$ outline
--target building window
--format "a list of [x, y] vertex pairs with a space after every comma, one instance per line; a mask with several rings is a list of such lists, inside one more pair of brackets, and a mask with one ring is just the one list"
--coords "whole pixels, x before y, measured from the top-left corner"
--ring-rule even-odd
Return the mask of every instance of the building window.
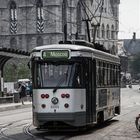
[[42, 0], [37, 0], [36, 6], [37, 16], [37, 31], [38, 33], [42, 33], [44, 30], [44, 17], [43, 8], [43, 4]]
[[17, 40], [15, 38], [11, 38], [10, 43], [10, 48], [15, 49], [17, 48]]
[[100, 38], [100, 27], [98, 25], [97, 30], [97, 37]]
[[102, 32], [102, 38], [105, 38], [105, 28], [103, 23], [102, 25], [102, 30], [101, 28]]
[[17, 10], [16, 3], [13, 1], [11, 1], [10, 6], [10, 32], [13, 34], [17, 33]]
[[43, 44], [43, 38], [39, 36], [38, 38], [37, 36], [37, 41], [36, 42], [37, 46], [42, 46]]
[[112, 25], [111, 30], [111, 39], [115, 39], [115, 36], [114, 25]]
[[110, 37], [110, 32], [109, 25], [107, 25], [106, 30], [106, 36], [108, 40]]
[[81, 33], [82, 31], [82, 14], [81, 9], [82, 11], [80, 0], [77, 5], [77, 33]]

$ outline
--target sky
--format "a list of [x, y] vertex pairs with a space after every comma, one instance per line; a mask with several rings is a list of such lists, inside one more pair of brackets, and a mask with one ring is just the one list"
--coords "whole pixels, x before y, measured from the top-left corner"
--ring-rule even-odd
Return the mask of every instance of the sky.
[[119, 11], [119, 31], [118, 38], [121, 39], [131, 39], [133, 35], [133, 32], [136, 32], [136, 38], [139, 38], [140, 40], [140, 0], [120, 0]]

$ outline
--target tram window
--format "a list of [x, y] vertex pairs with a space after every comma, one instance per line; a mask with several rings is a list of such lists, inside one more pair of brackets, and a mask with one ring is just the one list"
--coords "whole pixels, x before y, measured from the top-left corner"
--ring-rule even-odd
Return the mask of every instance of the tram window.
[[104, 77], [103, 73], [104, 75], [103, 68], [103, 63], [101, 61], [100, 65], [101, 64], [100, 68], [101, 68], [100, 74], [101, 78], [100, 76], [101, 82], [101, 86], [105, 85], [104, 84]]
[[118, 66], [117, 69], [117, 77], [118, 85], [120, 85], [120, 66]]
[[83, 78], [83, 70], [81, 64], [76, 64], [74, 77], [73, 78], [73, 87], [78, 87], [76, 88], [80, 87], [84, 87], [83, 80], [82, 76]]
[[114, 70], [115, 82], [115, 86], [117, 86], [118, 85], [117, 80], [117, 66], [116, 64]]
[[112, 69], [112, 64], [110, 64], [110, 84], [111, 86], [113, 82], [112, 79], [113, 79], [112, 76], [113, 75], [112, 72], [113, 72]]
[[118, 86], [119, 84], [119, 66], [114, 64], [107, 63], [102, 61], [97, 61], [97, 69], [96, 67], [97, 73], [97, 86], [101, 87], [110, 86]]
[[83, 71], [83, 67], [82, 63], [76, 62], [37, 62], [34, 64], [34, 68], [35, 67], [33, 71], [34, 75], [34, 82], [35, 88], [58, 87], [68, 87], [75, 88], [84, 87]]
[[108, 85], [110, 85], [110, 64], [108, 64]]
[[107, 85], [107, 65], [108, 64], [104, 63], [104, 68], [105, 74], [104, 85]]
[[98, 60], [97, 65], [97, 85], [100, 86], [100, 62]]
[[102, 86], [103, 77], [102, 76], [102, 64], [103, 63], [99, 62], [99, 85]]

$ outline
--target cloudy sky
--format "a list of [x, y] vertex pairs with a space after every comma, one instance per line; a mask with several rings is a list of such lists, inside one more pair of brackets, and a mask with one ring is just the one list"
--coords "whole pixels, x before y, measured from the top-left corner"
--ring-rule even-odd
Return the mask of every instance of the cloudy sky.
[[139, 38], [140, 38], [140, 0], [120, 0], [119, 13], [119, 39], [127, 39], [132, 38], [133, 34], [133, 32], [136, 32], [136, 37]]

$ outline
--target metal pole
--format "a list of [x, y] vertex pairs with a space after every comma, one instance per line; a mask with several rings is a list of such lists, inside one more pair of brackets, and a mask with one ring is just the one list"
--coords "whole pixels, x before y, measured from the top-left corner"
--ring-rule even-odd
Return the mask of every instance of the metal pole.
[[90, 34], [89, 27], [89, 20], [84, 20], [86, 21], [87, 31], [88, 37], [88, 41], [91, 42]]
[[67, 22], [64, 26], [64, 42], [68, 41], [67, 40]]
[[1, 94], [3, 98], [4, 94], [4, 86], [3, 73], [3, 69], [1, 69], [0, 72], [0, 80], [1, 78], [0, 83], [1, 86], [0, 87]]

